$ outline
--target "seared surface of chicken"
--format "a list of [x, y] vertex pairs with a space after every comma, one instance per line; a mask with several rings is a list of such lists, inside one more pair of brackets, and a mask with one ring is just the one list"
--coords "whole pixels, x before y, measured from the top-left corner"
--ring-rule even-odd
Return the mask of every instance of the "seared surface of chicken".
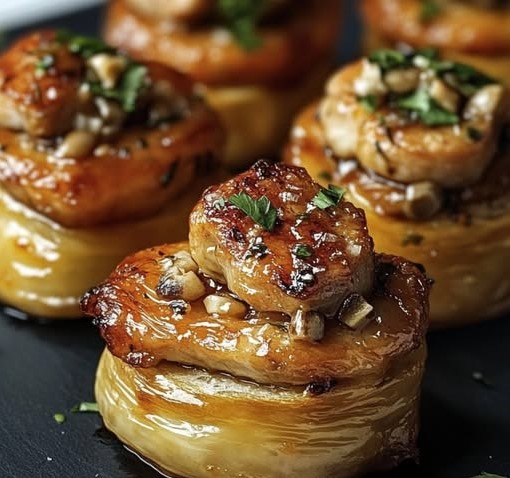
[[255, 48], [247, 49], [242, 47], [230, 33], [216, 24], [199, 24], [197, 28], [189, 28], [145, 18], [128, 8], [125, 0], [113, 0], [110, 4], [106, 17], [105, 36], [108, 42], [126, 50], [134, 56], [166, 64], [209, 86], [256, 85], [284, 86], [298, 82], [324, 58], [330, 58], [331, 49], [338, 35], [338, 21], [341, 5], [338, 0], [308, 0], [296, 2], [283, 15], [276, 15], [274, 20], [261, 25], [256, 31], [261, 43]]
[[[94, 317], [111, 352], [132, 366], [152, 367], [163, 360], [228, 372], [236, 376], [252, 379], [260, 383], [291, 384], [323, 383], [341, 378], [381, 373], [395, 357], [417, 348], [423, 339], [426, 326], [424, 318], [428, 312], [428, 281], [418, 267], [401, 259], [387, 256], [378, 256], [376, 268], [377, 285], [370, 301], [374, 308], [374, 319], [362, 330], [352, 330], [335, 319], [326, 322], [325, 338], [319, 343], [293, 339], [289, 334], [289, 318], [281, 314], [270, 314], [247, 311], [243, 317], [230, 312], [208, 313], [204, 305], [204, 297], [220, 294], [236, 302], [224, 288], [201, 275], [204, 288], [200, 297], [190, 303], [181, 299], [182, 292], [176, 291], [165, 298], [161, 294], [161, 278], [168, 266], [168, 259], [187, 249], [187, 243], [157, 247], [135, 254], [119, 265], [106, 282], [87, 293], [82, 301], [83, 312]], [[269, 304], [272, 300], [268, 292], [265, 298]]]
[[[190, 216], [190, 247], [194, 258], [203, 272], [226, 285], [236, 295], [259, 311], [275, 311], [293, 314], [297, 311], [319, 310], [328, 314], [335, 313], [343, 300], [351, 293], [367, 294], [373, 285], [373, 245], [368, 233], [363, 212], [340, 198], [341, 191], [325, 190], [312, 181], [305, 170], [278, 164], [272, 165], [265, 161], [259, 161], [251, 169], [222, 185], [209, 188]], [[234, 204], [236, 198], [244, 200], [247, 208], [258, 208], [265, 197], [267, 205], [260, 212], [259, 222], [268, 224], [255, 223], [257, 212], [251, 216]]]
[[370, 57], [341, 69], [328, 83], [326, 94], [320, 105], [320, 118], [328, 146], [341, 158], [356, 157], [364, 168], [388, 179], [404, 183], [417, 183], [427, 181], [446, 188], [455, 188], [471, 185], [480, 179], [493, 159], [502, 129], [509, 116], [509, 98], [507, 89], [469, 66], [441, 60], [435, 56], [419, 52], [406, 54], [390, 50], [381, 50], [372, 53]]
[[60, 33], [45, 32], [33, 34], [17, 43], [0, 58], [1, 97], [5, 112], [0, 112], [0, 182], [5, 190], [37, 211], [66, 227], [88, 227], [125, 220], [133, 220], [157, 212], [172, 198], [183, 192], [194, 179], [212, 166], [225, 140], [217, 116], [193, 93], [193, 83], [179, 74], [161, 65], [136, 63], [97, 40]]
[[[69, 130], [78, 108], [78, 90], [84, 72], [83, 61], [63, 46], [56, 44], [54, 32], [44, 32], [26, 36], [0, 56], [0, 127], [25, 131], [31, 135], [42, 136], [53, 136]], [[44, 74], [46, 69], [52, 68], [52, 74]]]

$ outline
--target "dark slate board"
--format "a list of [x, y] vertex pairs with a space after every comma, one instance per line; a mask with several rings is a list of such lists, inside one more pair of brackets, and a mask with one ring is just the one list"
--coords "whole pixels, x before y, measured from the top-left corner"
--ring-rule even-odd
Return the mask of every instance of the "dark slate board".
[[[93, 386], [95, 367], [103, 345], [96, 331], [87, 321], [74, 322], [34, 323], [0, 317], [0, 478], [155, 478], [161, 476], [139, 460], [102, 427], [101, 418], [96, 414], [70, 414], [70, 407], [81, 401], [93, 400]], [[429, 339], [430, 351], [422, 401], [421, 466], [405, 465], [384, 478], [469, 478], [483, 471], [510, 476], [510, 318], [456, 330], [432, 332]], [[76, 15], [47, 22], [42, 26], [64, 26], [85, 33], [99, 30], [100, 11], [91, 8]], [[355, 17], [350, 11], [344, 33], [345, 40], [339, 56], [343, 59], [352, 57], [356, 50], [358, 29]], [[68, 420], [61, 426], [54, 421], [53, 413], [64, 412]], [[483, 373], [485, 384], [473, 379], [473, 372]], [[11, 39], [22, 32], [18, 31], [7, 35]]]

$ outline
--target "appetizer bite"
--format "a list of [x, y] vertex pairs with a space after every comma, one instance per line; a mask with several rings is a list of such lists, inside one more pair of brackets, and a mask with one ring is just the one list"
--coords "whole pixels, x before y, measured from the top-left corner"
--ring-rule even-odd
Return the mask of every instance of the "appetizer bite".
[[89, 291], [82, 300], [82, 311], [93, 318], [108, 346], [99, 363], [96, 381], [96, 398], [106, 426], [131, 448], [164, 471], [191, 478], [247, 476], [261, 478], [296, 476], [319, 478], [344, 478], [398, 465], [403, 460], [415, 458], [420, 387], [425, 362], [429, 283], [420, 267], [401, 258], [374, 253], [363, 212], [342, 199], [342, 191], [337, 187], [322, 188], [301, 168], [259, 161], [250, 170], [223, 184], [207, 189], [191, 214], [189, 242], [154, 247], [126, 258], [105, 282]]
[[365, 46], [367, 51], [384, 47], [409, 46], [416, 48], [433, 47], [439, 49], [445, 57], [475, 66], [486, 73], [510, 85], [510, 1], [506, 0], [362, 0], [361, 8], [366, 25], [365, 36]]
[[216, 115], [193, 91], [193, 84], [179, 73], [157, 64], [136, 62], [98, 40], [60, 32], [45, 31], [33, 33], [20, 40], [0, 56], [0, 281], [0, 302], [31, 315], [45, 317], [72, 317], [80, 315], [79, 298], [91, 286], [106, 277], [121, 258], [136, 250], [168, 240], [184, 239], [187, 234], [187, 216], [205, 186], [216, 180], [209, 173], [224, 142], [224, 134]]
[[499, 315], [510, 307], [510, 278], [504, 264], [510, 264], [510, 145], [507, 134], [509, 122], [509, 100], [507, 90], [500, 84], [468, 65], [442, 60], [431, 50], [403, 53], [391, 50], [379, 50], [358, 62], [344, 67], [329, 80], [324, 99], [306, 110], [297, 120], [286, 155], [286, 162], [307, 168], [313, 178], [346, 186], [350, 200], [366, 210], [368, 223], [377, 249], [406, 257], [424, 265], [436, 284], [431, 297], [431, 318], [433, 325], [458, 324]]
[[332, 64], [335, 42], [339, 32], [341, 0], [302, 0], [296, 3], [285, 0], [196, 0], [147, 2], [143, 0], [110, 0], [104, 32], [107, 41], [128, 51], [134, 56], [164, 63], [188, 75], [202, 85], [205, 96], [221, 117], [227, 129], [226, 162], [233, 170], [245, 167], [261, 156], [277, 156], [288, 132], [294, 114], [305, 104], [318, 96]]

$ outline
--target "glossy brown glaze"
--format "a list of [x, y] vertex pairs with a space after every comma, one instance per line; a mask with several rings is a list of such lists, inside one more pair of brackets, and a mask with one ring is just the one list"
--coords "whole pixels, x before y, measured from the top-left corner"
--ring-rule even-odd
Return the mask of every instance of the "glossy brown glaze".
[[[78, 87], [84, 73], [83, 61], [63, 47], [55, 44], [55, 34], [49, 31], [32, 34], [21, 39], [0, 56], [0, 123], [9, 123], [17, 129], [24, 130], [32, 135], [43, 136], [53, 136], [66, 131], [76, 112]], [[41, 76], [37, 75], [37, 64], [46, 53], [54, 56], [54, 65], [49, 73]]]
[[207, 85], [244, 85], [263, 84], [280, 85], [297, 80], [321, 59], [329, 55], [329, 51], [338, 34], [338, 19], [341, 6], [339, 0], [308, 0], [295, 5], [286, 15], [262, 27], [260, 32], [263, 42], [261, 47], [252, 51], [247, 51], [240, 47], [226, 31], [218, 33], [217, 25], [209, 25], [193, 28], [174, 25], [170, 30], [166, 23], [147, 20], [130, 10], [124, 0], [115, 0], [110, 3], [105, 26], [105, 38], [112, 44], [124, 48], [134, 56], [164, 63]]
[[441, 2], [441, 12], [428, 21], [422, 21], [423, 2], [419, 0], [363, 0], [361, 3], [363, 15], [369, 26], [383, 36], [394, 41], [404, 42], [416, 47], [437, 47], [443, 49], [488, 55], [510, 54], [510, 8], [506, 7], [500, 9], [482, 8], [467, 4], [463, 2]]
[[[203, 101], [195, 97], [192, 82], [173, 70], [156, 64], [146, 64], [149, 83], [168, 85], [176, 99], [182, 105], [179, 117], [154, 126], [148, 122], [142, 104], [128, 119], [121, 132], [99, 141], [101, 147], [80, 157], [72, 154], [58, 155], [58, 148], [64, 140], [59, 134], [73, 128], [72, 121], [78, 110], [78, 91], [85, 74], [85, 61], [81, 56], [71, 54], [66, 46], [55, 41], [53, 32], [33, 34], [19, 41], [0, 58], [0, 94], [9, 99], [12, 109], [24, 121], [17, 127], [7, 121], [0, 130], [0, 183], [12, 196], [65, 227], [80, 228], [136, 219], [156, 213], [170, 200], [185, 191], [195, 178], [213, 168], [224, 143], [224, 135], [217, 116]], [[37, 75], [36, 60], [49, 50], [54, 58], [55, 65], [41, 75]], [[38, 91], [36, 100], [33, 94], [34, 87]]]
[[[337, 158], [328, 147], [318, 116], [318, 104], [315, 103], [306, 108], [297, 118], [291, 134], [291, 140], [284, 153], [286, 163], [306, 168], [314, 179], [324, 184], [332, 181], [347, 188], [351, 197], [362, 207], [367, 208], [382, 216], [392, 216], [398, 218], [405, 218], [405, 184], [388, 180], [361, 167], [355, 158]], [[498, 144], [498, 153], [479, 181], [468, 187], [452, 190], [445, 198], [442, 214], [453, 222], [473, 216], [486, 217], [496, 216], [505, 212], [510, 206], [510, 148], [507, 133], [503, 133]]]
[[0, 153], [0, 181], [5, 189], [16, 198], [55, 221], [67, 227], [87, 227], [130, 219], [136, 219], [156, 212], [170, 200], [186, 190], [195, 177], [213, 168], [223, 142], [223, 135], [215, 115], [202, 102], [195, 102], [192, 107], [189, 116], [184, 120], [156, 129], [134, 126], [127, 128], [116, 138], [108, 142], [108, 154], [75, 158], [57, 158], [40, 149], [41, 142], [29, 142], [26, 147], [24, 135], [0, 128], [0, 142], [3, 147]]
[[[206, 314], [201, 298], [183, 309], [180, 301], [162, 299], [156, 291], [162, 272], [162, 260], [180, 250], [187, 250], [188, 244], [182, 243], [154, 248], [133, 255], [120, 264], [106, 282], [87, 293], [82, 302], [83, 313], [94, 317], [111, 352], [129, 364], [138, 367], [152, 367], [164, 360], [226, 372], [262, 383], [300, 384], [381, 373], [396, 359], [419, 347], [423, 341], [427, 325], [429, 282], [417, 266], [396, 257], [378, 255], [376, 266], [376, 288], [370, 300], [376, 311], [376, 318], [362, 331], [353, 331], [333, 319], [327, 322], [325, 338], [318, 343], [291, 340], [288, 330], [289, 319], [282, 315], [250, 313], [244, 319]], [[214, 291], [209, 284], [207, 294]]]
[[[292, 314], [299, 309], [306, 310], [336, 311], [347, 295], [354, 292], [364, 295], [372, 288], [373, 266], [373, 245], [368, 233], [363, 212], [347, 202], [340, 201], [337, 206], [321, 209], [314, 204], [314, 199], [321, 190], [304, 169], [290, 168], [281, 164], [273, 165], [265, 161], [259, 161], [250, 170], [223, 184], [209, 188], [190, 216], [190, 247], [196, 261], [203, 271], [228, 285], [229, 289], [258, 310], [276, 311]], [[266, 230], [229, 201], [232, 196], [244, 192], [256, 201], [265, 195], [278, 214], [274, 230]], [[305, 247], [307, 257], [299, 257], [299, 247]], [[218, 207], [218, 201], [226, 202], [224, 207]], [[255, 253], [262, 246], [263, 254]]]

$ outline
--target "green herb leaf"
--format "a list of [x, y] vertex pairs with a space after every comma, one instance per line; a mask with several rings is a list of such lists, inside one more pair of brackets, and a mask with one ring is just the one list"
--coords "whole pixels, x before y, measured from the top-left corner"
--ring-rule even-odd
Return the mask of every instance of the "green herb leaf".
[[299, 244], [295, 247], [294, 251], [295, 255], [299, 258], [303, 259], [311, 257], [313, 252], [310, 246], [309, 246], [305, 244]]
[[76, 413], [97, 413], [99, 412], [98, 405], [96, 402], [82, 402], [72, 407], [71, 412]]
[[368, 60], [372, 63], [374, 63], [381, 67], [381, 69], [385, 70], [391, 70], [400, 67], [407, 66], [409, 63], [408, 59], [405, 54], [396, 50], [386, 49], [381, 49], [373, 52], [368, 56]]
[[54, 420], [59, 424], [63, 424], [66, 420], [66, 416], [62, 413], [55, 413], [53, 416]]
[[109, 46], [101, 40], [97, 38], [78, 35], [75, 35], [66, 30], [59, 30], [56, 34], [56, 38], [57, 42], [67, 45], [69, 50], [73, 53], [81, 55], [85, 58], [89, 58], [94, 55], [100, 53], [116, 53], [115, 49]]
[[126, 69], [121, 78], [118, 86], [112, 89], [104, 88], [100, 82], [90, 82], [89, 85], [91, 90], [94, 95], [101, 96], [118, 101], [125, 112], [132, 112], [136, 109], [136, 104], [140, 91], [144, 84], [147, 72], [147, 68], [143, 65], [135, 63], [131, 63]]
[[431, 21], [434, 18], [441, 12], [441, 6], [434, 0], [423, 0], [422, 5], [421, 15], [420, 16], [420, 20], [424, 23]]
[[230, 203], [239, 209], [261, 226], [268, 231], [273, 231], [276, 224], [277, 216], [277, 211], [266, 196], [263, 196], [256, 200], [243, 191], [244, 192], [231, 196], [229, 200]]
[[368, 96], [358, 97], [358, 101], [365, 110], [369, 113], [373, 113], [377, 108], [378, 100], [376, 96], [374, 95], [366, 95]]
[[253, 50], [261, 46], [262, 42], [256, 31], [256, 26], [265, 6], [267, 0], [218, 0], [218, 7], [220, 14], [226, 22], [229, 29], [241, 47], [248, 51]]
[[497, 81], [469, 65], [450, 61], [436, 61], [431, 63], [430, 68], [436, 72], [440, 76], [445, 79], [445, 81], [465, 96], [469, 97], [481, 88], [488, 85], [497, 83]]
[[342, 199], [345, 193], [345, 189], [335, 185], [329, 184], [328, 189], [322, 188], [316, 195], [312, 200], [313, 204], [320, 209], [326, 209], [329, 207], [336, 206]]
[[49, 54], [45, 54], [40, 58], [38, 59], [35, 65], [36, 73], [37, 75], [41, 76], [45, 74], [50, 68], [54, 66], [55, 62], [55, 59], [53, 55]]
[[423, 123], [429, 126], [437, 126], [454, 125], [460, 122], [459, 116], [444, 109], [435, 101], [431, 97], [428, 91], [422, 88], [420, 88], [410, 95], [397, 101], [397, 106], [401, 108], [414, 112]]

